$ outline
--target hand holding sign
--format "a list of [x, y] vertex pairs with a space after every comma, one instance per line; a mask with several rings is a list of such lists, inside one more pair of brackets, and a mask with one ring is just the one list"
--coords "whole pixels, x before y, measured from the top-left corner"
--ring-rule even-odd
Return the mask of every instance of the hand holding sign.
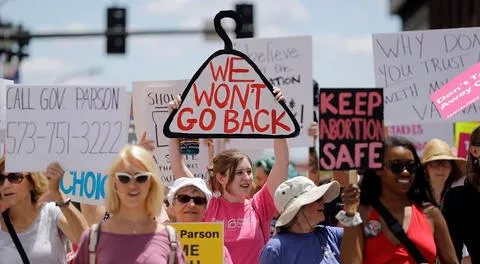
[[49, 184], [49, 189], [50, 193], [54, 196], [58, 194], [59, 196], [60, 192], [59, 187], [61, 179], [65, 173], [65, 172], [61, 166], [56, 162], [50, 164], [49, 165], [45, 174], [48, 180]]
[[350, 217], [354, 216], [360, 203], [360, 189], [355, 185], [350, 184], [350, 185], [345, 188], [342, 192], [341, 197], [343, 204], [344, 202], [344, 206], [346, 213], [346, 215]]
[[152, 151], [153, 151], [156, 149], [155, 145], [155, 141], [148, 138], [147, 137], [147, 133], [145, 130], [142, 135], [138, 144], [140, 146], [147, 150]]

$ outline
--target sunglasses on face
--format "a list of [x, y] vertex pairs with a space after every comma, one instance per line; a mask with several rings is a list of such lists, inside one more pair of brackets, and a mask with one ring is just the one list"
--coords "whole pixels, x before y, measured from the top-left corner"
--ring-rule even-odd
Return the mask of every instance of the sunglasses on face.
[[184, 203], [189, 203], [192, 199], [194, 203], [196, 205], [204, 205], [207, 203], [207, 199], [202, 197], [185, 195], [176, 195], [175, 198], [180, 202], [186, 204]]
[[138, 183], [141, 184], [147, 182], [147, 180], [151, 177], [151, 173], [145, 172], [136, 173], [135, 175], [132, 175], [128, 173], [124, 172], [118, 172], [116, 173], [115, 174], [116, 178], [122, 183], [124, 184], [128, 184], [132, 178]]
[[417, 163], [416, 165], [415, 161], [401, 162], [403, 161], [393, 160], [395, 161], [390, 161], [386, 163], [387, 166], [393, 173], [398, 174], [402, 173], [405, 169], [406, 170], [411, 174], [413, 174], [415, 173], [417, 168]]
[[0, 185], [2, 185], [4, 184], [6, 179], [12, 184], [19, 184], [23, 181], [24, 177], [22, 173], [8, 173], [7, 175], [3, 174], [0, 174]]

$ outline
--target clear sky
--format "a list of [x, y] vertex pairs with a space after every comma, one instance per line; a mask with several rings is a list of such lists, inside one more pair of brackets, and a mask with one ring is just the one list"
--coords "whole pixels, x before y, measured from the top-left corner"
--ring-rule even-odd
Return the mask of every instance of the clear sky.
[[[258, 0], [243, 2], [254, 3], [257, 37], [266, 37], [308, 35], [313, 35], [313, 75], [322, 87], [359, 86], [374, 87], [372, 47], [370, 38], [372, 33], [396, 32], [400, 30], [400, 19], [388, 13], [388, 0]], [[203, 35], [189, 35], [185, 36], [172, 36], [128, 37], [127, 42], [127, 54], [118, 56], [106, 55], [104, 37], [68, 39], [32, 39], [28, 50], [31, 56], [22, 64], [21, 75], [21, 82], [32, 84], [47, 84], [58, 81], [65, 81], [69, 75], [93, 68], [101, 70], [93, 76], [73, 77], [65, 82], [72, 83], [121, 84], [131, 89], [131, 81], [150, 80], [183, 79], [190, 78], [203, 61], [214, 51], [223, 47], [221, 41], [205, 42]], [[202, 28], [205, 22], [212, 19], [219, 10], [232, 9], [239, 0], [120, 0], [115, 1], [95, 0], [8, 0], [0, 9], [2, 20], [21, 24], [31, 32], [72, 31], [95, 31], [104, 30], [106, 26], [106, 8], [115, 4], [128, 8], [127, 24], [129, 29]]]
[[[374, 87], [374, 78], [371, 33], [396, 32], [400, 30], [400, 19], [389, 14], [388, 0], [258, 0], [245, 2], [255, 4], [256, 37], [273, 37], [303, 35], [313, 35], [313, 76], [321, 87]], [[21, 68], [21, 82], [29, 84], [50, 84], [54, 82], [61, 82], [71, 84], [103, 84], [124, 85], [131, 91], [131, 81], [189, 79], [199, 66], [216, 50], [223, 48], [223, 43], [219, 41], [206, 42], [203, 35], [188, 35], [186, 36], [169, 36], [129, 37], [127, 41], [127, 54], [111, 56], [106, 54], [105, 38], [45, 39], [33, 39], [29, 46], [30, 57], [26, 59]], [[77, 32], [106, 30], [106, 8], [115, 5], [128, 7], [127, 23], [128, 30], [153, 29], [167, 29], [202, 28], [206, 21], [212, 21], [218, 10], [233, 9], [238, 0], [121, 0], [114, 1], [94, 0], [4, 0], [5, 4], [0, 9], [2, 20], [21, 24], [32, 33], [59, 31], [61, 32], [72, 31]], [[70, 77], [92, 68], [101, 70], [93, 76]], [[297, 159], [306, 160], [307, 151], [303, 150], [294, 155]]]

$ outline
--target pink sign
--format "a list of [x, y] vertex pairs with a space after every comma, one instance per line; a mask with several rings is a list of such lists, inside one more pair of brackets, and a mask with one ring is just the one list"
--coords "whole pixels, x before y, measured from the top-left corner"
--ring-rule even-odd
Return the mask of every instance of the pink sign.
[[450, 118], [457, 113], [479, 99], [480, 99], [480, 63], [478, 63], [464, 71], [434, 93], [430, 95], [431, 100], [432, 100], [442, 116], [446, 120]]
[[461, 133], [459, 134], [458, 153], [457, 155], [458, 157], [467, 158], [469, 145], [470, 135], [472, 134], [466, 133]]

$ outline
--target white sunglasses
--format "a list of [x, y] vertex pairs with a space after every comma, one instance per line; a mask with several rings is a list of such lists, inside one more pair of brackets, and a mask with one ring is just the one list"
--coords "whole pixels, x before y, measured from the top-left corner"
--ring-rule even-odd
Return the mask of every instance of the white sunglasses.
[[115, 174], [116, 178], [122, 183], [124, 184], [128, 184], [132, 178], [138, 183], [141, 184], [147, 182], [147, 181], [152, 175], [152, 173], [148, 172], [139, 172], [134, 175], [124, 172], [118, 172], [116, 173]]

